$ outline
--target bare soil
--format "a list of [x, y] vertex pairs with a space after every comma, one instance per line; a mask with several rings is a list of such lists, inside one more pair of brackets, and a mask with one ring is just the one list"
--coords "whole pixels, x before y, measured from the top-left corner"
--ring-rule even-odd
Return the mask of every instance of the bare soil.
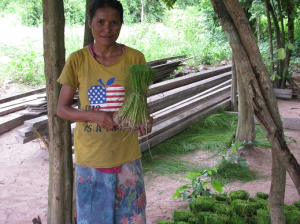
[[[1, 135], [0, 136], [0, 204], [0, 224], [32, 223], [32, 219], [40, 216], [43, 224], [47, 223], [48, 171], [48, 152], [41, 141], [35, 140], [25, 144], [19, 144], [15, 139], [18, 129], [23, 127], [21, 126]], [[174, 200], [171, 199], [173, 194], [178, 187], [185, 184], [184, 175], [173, 175], [172, 177], [160, 176], [155, 176], [145, 173], [147, 201], [147, 223], [152, 224], [161, 219], [171, 219], [172, 213], [175, 209], [183, 209], [187, 207], [187, 203], [178, 199]], [[251, 169], [259, 171], [259, 179], [249, 182], [234, 182], [226, 185], [226, 191], [241, 189], [247, 190], [252, 195], [259, 191], [268, 193], [270, 188], [271, 172], [271, 154], [270, 149], [259, 148], [255, 148], [251, 151], [243, 152]], [[300, 100], [278, 100], [279, 109], [282, 117], [291, 117], [300, 118]], [[219, 158], [205, 151], [199, 150], [193, 154], [183, 157], [183, 159], [189, 159], [210, 166], [214, 166], [217, 162]], [[290, 130], [285, 129], [285, 134], [297, 140], [298, 144], [292, 143], [288, 143], [290, 149], [300, 163], [300, 131]], [[287, 176], [285, 203], [291, 204], [300, 198], [289, 176]]]

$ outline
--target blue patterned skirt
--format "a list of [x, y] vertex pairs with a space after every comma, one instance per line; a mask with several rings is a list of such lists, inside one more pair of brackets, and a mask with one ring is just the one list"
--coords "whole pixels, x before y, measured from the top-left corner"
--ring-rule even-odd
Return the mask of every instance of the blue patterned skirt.
[[76, 192], [77, 220], [77, 224], [146, 224], [146, 217], [145, 213], [146, 203], [146, 199], [141, 160], [139, 159], [122, 165], [120, 173], [112, 173], [110, 174], [98, 171], [97, 169], [76, 165], [76, 172], [75, 176]]

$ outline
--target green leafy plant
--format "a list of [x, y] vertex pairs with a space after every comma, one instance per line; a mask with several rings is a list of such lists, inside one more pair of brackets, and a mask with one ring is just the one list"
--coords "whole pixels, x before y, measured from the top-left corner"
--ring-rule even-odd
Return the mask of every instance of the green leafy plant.
[[230, 149], [230, 150], [236, 154], [231, 155], [228, 151], [227, 154], [223, 156], [224, 159], [229, 162], [233, 163], [235, 162], [239, 164], [242, 168], [249, 169], [249, 166], [246, 161], [246, 158], [239, 157], [239, 156], [237, 153], [238, 150], [241, 150], [247, 146], [257, 146], [257, 141], [249, 141], [248, 143], [244, 143], [240, 141], [237, 141], [233, 143]]
[[202, 172], [193, 172], [186, 175], [186, 181], [190, 181], [190, 184], [186, 184], [178, 188], [177, 189], [175, 193], [173, 195], [172, 199], [177, 198], [183, 198], [183, 200], [187, 200], [188, 199], [193, 200], [199, 196], [208, 196], [212, 195], [212, 194], [210, 190], [211, 189], [205, 188], [209, 183], [213, 189], [218, 192], [222, 192], [223, 190], [223, 186], [224, 186], [221, 182], [213, 180], [205, 180], [202, 178], [211, 176], [218, 171], [217, 170], [216, 168], [212, 168], [214, 169], [205, 170]]

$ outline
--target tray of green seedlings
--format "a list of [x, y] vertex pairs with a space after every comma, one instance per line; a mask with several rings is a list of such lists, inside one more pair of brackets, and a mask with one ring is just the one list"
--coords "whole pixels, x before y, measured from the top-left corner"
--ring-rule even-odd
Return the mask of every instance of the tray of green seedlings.
[[114, 121], [118, 124], [118, 128], [123, 130], [132, 132], [137, 131], [141, 125], [147, 126], [146, 121], [149, 117], [149, 110], [147, 104], [147, 94], [149, 86], [153, 83], [154, 77], [156, 76], [157, 70], [154, 69], [147, 65], [141, 64], [134, 64], [129, 67], [127, 75], [128, 82], [126, 85], [126, 91], [125, 95], [124, 102], [119, 111], [116, 112], [113, 116]]
[[[173, 220], [160, 220], [157, 224], [231, 224], [247, 224], [252, 223], [271, 224], [271, 218], [267, 198], [268, 200], [268, 194], [261, 192], [257, 192], [255, 197], [248, 197], [250, 196], [249, 192], [242, 190], [236, 190], [228, 193], [217, 194], [210, 196], [200, 196], [189, 202], [189, 210], [175, 210], [173, 213]], [[293, 224], [300, 223], [300, 201], [295, 201], [293, 205], [284, 205], [284, 211], [287, 224]]]

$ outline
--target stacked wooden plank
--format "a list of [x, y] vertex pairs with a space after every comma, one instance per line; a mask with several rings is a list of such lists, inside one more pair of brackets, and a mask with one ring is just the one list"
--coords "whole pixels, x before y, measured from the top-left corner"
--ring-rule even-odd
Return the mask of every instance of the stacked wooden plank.
[[157, 70], [157, 74], [154, 79], [154, 83], [155, 82], [169, 75], [177, 68], [181, 65], [182, 61], [182, 60], [173, 61], [176, 59], [183, 58], [187, 57], [184, 54], [183, 56], [179, 56], [167, 58], [162, 59], [153, 61], [147, 62], [148, 65]]
[[[154, 117], [153, 132], [144, 137], [140, 138], [141, 147], [142, 151], [146, 150], [150, 145], [151, 147], [183, 130], [190, 125], [211, 114], [216, 112], [221, 107], [228, 108], [230, 104], [231, 73], [229, 72], [231, 68], [230, 66], [225, 66], [218, 69], [214, 69], [203, 72], [191, 74], [181, 77], [159, 83], [151, 85], [149, 91], [148, 102], [152, 116]], [[34, 132], [32, 130], [33, 127], [43, 135], [47, 135], [47, 115], [39, 118], [33, 119], [25, 122], [26, 127], [19, 130], [18, 135], [16, 138], [18, 142], [25, 143], [35, 138]]]

